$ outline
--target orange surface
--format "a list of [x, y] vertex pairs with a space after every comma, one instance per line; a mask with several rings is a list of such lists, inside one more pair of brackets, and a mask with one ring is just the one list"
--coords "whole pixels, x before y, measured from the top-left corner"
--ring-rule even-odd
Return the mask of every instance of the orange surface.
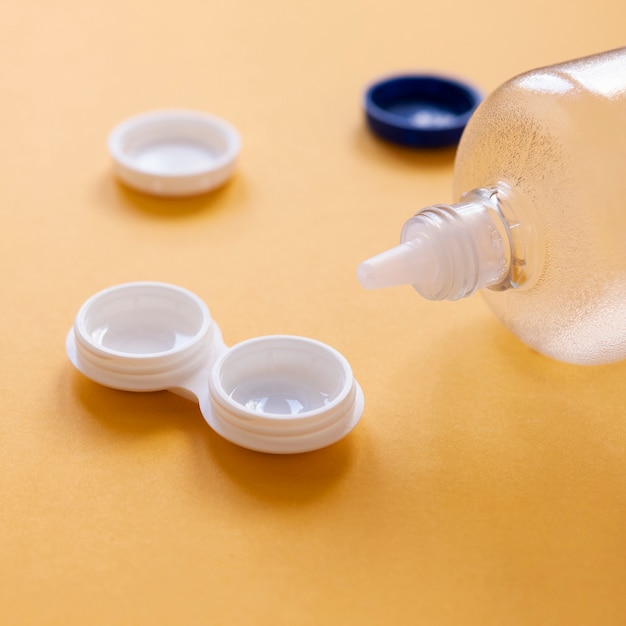
[[[5, 5], [0, 23], [2, 144], [0, 155], [0, 266], [3, 272], [0, 405], [0, 623], [9, 625], [312, 624], [420, 624], [438, 626], [626, 624], [626, 364], [582, 369], [550, 361], [528, 350], [499, 325], [479, 296], [457, 303], [428, 303], [407, 287], [372, 293], [361, 289], [354, 276], [358, 261], [395, 243], [404, 219], [426, 204], [450, 201], [453, 152], [415, 153], [382, 145], [365, 130], [359, 101], [365, 85], [381, 75], [414, 68], [462, 76], [488, 91], [519, 71], [624, 45], [625, 4], [619, 0], [486, 2], [344, 1], [299, 3], [286, 0], [47, 2], [24, 0]], [[109, 285], [142, 278], [183, 284], [207, 301], [229, 344], [261, 334], [288, 333], [315, 337], [344, 352], [366, 394], [366, 412], [352, 435], [324, 451], [277, 458], [240, 449], [212, 433], [195, 405], [168, 392], [140, 395], [101, 388], [74, 371], [64, 353], [64, 338], [80, 305], [89, 295]], [[236, 179], [212, 195], [181, 201], [152, 199], [124, 189], [112, 179], [104, 141], [111, 127], [131, 114], [171, 105], [195, 108], [223, 116], [240, 130], [244, 145]]]

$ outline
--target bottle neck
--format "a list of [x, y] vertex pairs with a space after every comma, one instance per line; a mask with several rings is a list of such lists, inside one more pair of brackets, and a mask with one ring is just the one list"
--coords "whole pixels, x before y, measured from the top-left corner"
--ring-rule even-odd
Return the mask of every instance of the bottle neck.
[[527, 217], [527, 211], [522, 198], [514, 197], [511, 188], [502, 182], [492, 187], [477, 189], [464, 194], [461, 202], [451, 205], [435, 205], [422, 210], [406, 222], [402, 232], [400, 245], [365, 262], [359, 267], [359, 278], [364, 287], [373, 288], [410, 283], [424, 297], [431, 300], [456, 300], [470, 295], [482, 288], [497, 290], [528, 288], [534, 282], [539, 264], [537, 238]]

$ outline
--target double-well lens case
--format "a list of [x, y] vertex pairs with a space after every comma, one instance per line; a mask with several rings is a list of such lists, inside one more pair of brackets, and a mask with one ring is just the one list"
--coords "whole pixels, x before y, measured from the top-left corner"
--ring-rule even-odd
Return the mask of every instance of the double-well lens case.
[[117, 389], [142, 392], [168, 390], [198, 402], [204, 418], [217, 433], [235, 444], [258, 451], [273, 453], [295, 453], [313, 450], [332, 444], [350, 432], [360, 419], [364, 404], [363, 394], [346, 359], [332, 347], [310, 338], [286, 335], [256, 337], [228, 348], [205, 303], [195, 294], [178, 286], [157, 282], [135, 282], [114, 286], [95, 294], [82, 305], [66, 340], [67, 353], [74, 366], [92, 381]]

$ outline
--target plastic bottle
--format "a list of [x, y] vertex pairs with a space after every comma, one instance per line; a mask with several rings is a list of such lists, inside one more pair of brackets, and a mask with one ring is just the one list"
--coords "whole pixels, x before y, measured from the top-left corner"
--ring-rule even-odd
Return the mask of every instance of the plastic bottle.
[[434, 300], [463, 298], [480, 289], [490, 307], [511, 331], [532, 348], [555, 359], [578, 364], [600, 364], [626, 359], [626, 48], [524, 73], [495, 90], [476, 110], [462, 136], [455, 163], [453, 192], [458, 204], [429, 206], [405, 222], [399, 246], [361, 263], [358, 272], [360, 283], [369, 288], [411, 283], [422, 296]]

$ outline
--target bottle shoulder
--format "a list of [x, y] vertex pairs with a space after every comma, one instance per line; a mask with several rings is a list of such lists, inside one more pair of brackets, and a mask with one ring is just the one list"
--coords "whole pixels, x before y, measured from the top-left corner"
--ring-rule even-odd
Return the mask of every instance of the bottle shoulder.
[[504, 92], [513, 91], [543, 100], [576, 99], [587, 97], [598, 99], [614, 100], [626, 97], [626, 47], [600, 54], [537, 69], [518, 75], [507, 82], [501, 88]]
[[455, 166], [455, 200], [459, 193], [504, 179], [513, 185], [522, 184], [530, 193], [539, 181], [550, 179], [564, 189], [595, 169], [594, 175], [602, 179], [624, 178], [616, 171], [626, 157], [626, 49], [619, 50], [555, 66], [546, 67], [519, 75], [495, 90], [478, 108], [468, 123], [458, 148]]
[[568, 120], [589, 119], [596, 115], [614, 115], [619, 112], [623, 120], [626, 103], [626, 48], [612, 51], [556, 65], [548, 66], [520, 74], [507, 81], [491, 93], [478, 108], [468, 126], [474, 126], [488, 122], [495, 123], [504, 119], [508, 124], [522, 123], [526, 120], [557, 130], [564, 127]]

